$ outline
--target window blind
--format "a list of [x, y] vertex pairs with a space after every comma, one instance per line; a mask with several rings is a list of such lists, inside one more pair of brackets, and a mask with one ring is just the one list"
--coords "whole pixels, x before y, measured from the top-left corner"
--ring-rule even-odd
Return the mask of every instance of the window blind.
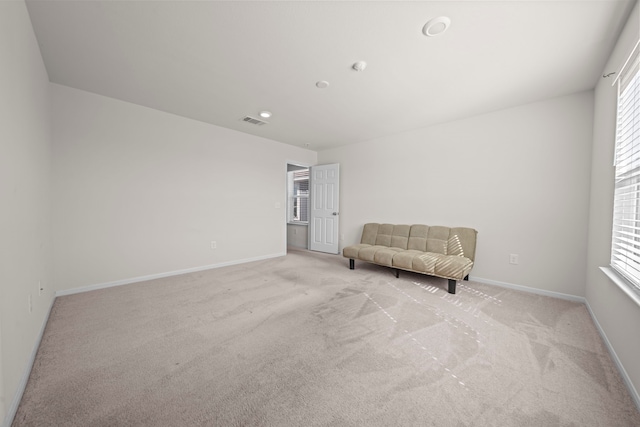
[[289, 191], [288, 200], [288, 222], [296, 222], [307, 223], [309, 214], [309, 172], [308, 168], [303, 170], [288, 172], [288, 187]]
[[618, 78], [618, 102], [615, 156], [615, 181], [611, 266], [640, 289], [640, 50], [637, 43], [635, 49], [625, 64]]

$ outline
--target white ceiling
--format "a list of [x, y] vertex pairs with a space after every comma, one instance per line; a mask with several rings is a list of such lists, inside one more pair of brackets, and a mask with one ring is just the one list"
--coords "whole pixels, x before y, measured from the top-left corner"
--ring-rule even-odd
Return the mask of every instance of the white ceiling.
[[[225, 127], [318, 151], [473, 115], [593, 88], [635, 0], [501, 1], [102, 1], [26, 0], [50, 81]], [[421, 29], [429, 19], [443, 15], [452, 19], [449, 31], [437, 37], [424, 37]], [[257, 126], [240, 121], [246, 115], [257, 117], [261, 109], [274, 112], [267, 125]], [[351, 70], [352, 63], [362, 60], [369, 64], [363, 72]], [[315, 82], [326, 79], [331, 86], [318, 90]]]

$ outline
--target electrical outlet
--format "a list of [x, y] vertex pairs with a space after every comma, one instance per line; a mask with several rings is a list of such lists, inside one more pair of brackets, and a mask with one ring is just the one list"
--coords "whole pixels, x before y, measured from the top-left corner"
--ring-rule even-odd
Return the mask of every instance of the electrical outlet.
[[512, 264], [517, 265], [519, 262], [519, 255], [517, 254], [510, 254], [510, 256], [509, 260], [510, 264]]
[[217, 242], [215, 241], [211, 241], [211, 248], [212, 250], [217, 248]]

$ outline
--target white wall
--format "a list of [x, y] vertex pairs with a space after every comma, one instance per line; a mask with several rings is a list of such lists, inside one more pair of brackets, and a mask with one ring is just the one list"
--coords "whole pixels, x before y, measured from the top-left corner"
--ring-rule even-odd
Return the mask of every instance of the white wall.
[[[640, 323], [640, 308], [599, 269], [610, 265], [613, 203], [613, 182], [614, 178], [613, 157], [615, 138], [616, 102], [617, 92], [616, 87], [612, 87], [613, 77], [599, 80], [595, 90], [594, 134], [593, 146], [588, 255], [586, 290], [586, 297], [593, 313], [615, 352], [619, 360], [636, 390], [636, 399], [640, 390], [640, 341], [637, 328]], [[640, 7], [637, 3], [629, 20], [602, 74], [618, 71], [640, 36]]]
[[[26, 380], [23, 376], [27, 371], [31, 356], [53, 298], [51, 274], [50, 173], [50, 106], [48, 77], [42, 61], [24, 1], [2, 1], [0, 6], [0, 198], [2, 206], [0, 212], [0, 421], [9, 419]], [[38, 282], [44, 287], [44, 293], [39, 297]], [[30, 295], [32, 299], [32, 313], [29, 312], [28, 301]]]
[[[52, 84], [53, 112], [53, 216], [55, 249], [54, 260], [54, 280], [58, 291], [198, 268], [286, 254], [286, 162], [315, 164], [317, 156], [315, 152], [59, 85]], [[217, 249], [211, 250], [211, 241], [217, 241]]]
[[[430, 225], [466, 226], [478, 229], [477, 258], [471, 277], [577, 296], [584, 296], [592, 132], [593, 93], [589, 91], [374, 140], [367, 142], [320, 152], [318, 156], [319, 163], [341, 163], [341, 232], [344, 236], [343, 246], [359, 242], [362, 225], [367, 222], [384, 222], [402, 224], [422, 223]], [[519, 265], [509, 265], [510, 253], [519, 254]]]

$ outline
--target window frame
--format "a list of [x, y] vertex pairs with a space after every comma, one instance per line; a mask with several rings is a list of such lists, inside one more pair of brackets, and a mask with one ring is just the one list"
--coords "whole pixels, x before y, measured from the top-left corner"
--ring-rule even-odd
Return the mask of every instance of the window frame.
[[640, 58], [639, 39], [613, 84], [617, 83], [616, 120], [616, 128], [614, 150], [614, 188], [610, 267], [610, 271], [602, 270], [613, 280], [629, 294], [637, 301], [640, 294]]

